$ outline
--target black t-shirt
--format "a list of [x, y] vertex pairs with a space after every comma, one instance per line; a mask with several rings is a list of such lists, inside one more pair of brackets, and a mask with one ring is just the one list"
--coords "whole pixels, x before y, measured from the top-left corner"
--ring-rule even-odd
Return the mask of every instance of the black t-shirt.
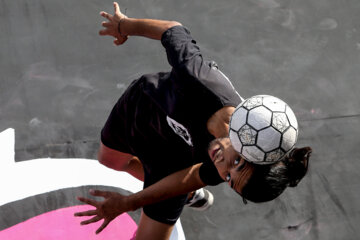
[[[133, 82], [125, 92], [114, 107], [102, 131], [102, 143], [109, 147], [123, 152], [127, 152], [139, 157], [144, 167], [145, 175], [144, 188], [173, 173], [198, 163], [203, 163], [200, 169], [200, 177], [206, 185], [215, 185], [223, 182], [207, 153], [208, 144], [215, 138], [207, 131], [207, 121], [215, 112], [226, 106], [237, 106], [242, 100], [228, 79], [218, 68], [215, 62], [204, 60], [198, 47], [187, 29], [182, 26], [176, 26], [167, 30], [163, 35], [161, 41], [166, 50], [168, 60], [172, 68], [171, 72], [162, 72], [154, 74], [148, 74]], [[187, 195], [183, 195], [162, 202], [144, 207], [145, 214], [155, 220], [171, 224], [175, 223], [181, 213]]]

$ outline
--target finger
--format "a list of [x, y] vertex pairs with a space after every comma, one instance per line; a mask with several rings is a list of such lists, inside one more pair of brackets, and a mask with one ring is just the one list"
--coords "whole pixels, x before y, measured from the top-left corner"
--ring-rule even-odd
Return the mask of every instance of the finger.
[[97, 211], [95, 210], [87, 210], [89, 211], [79, 212], [75, 213], [74, 216], [92, 216], [97, 214]]
[[108, 35], [110, 35], [110, 31], [106, 29], [103, 29], [99, 31], [99, 35], [103, 36]]
[[120, 8], [117, 2], [114, 2], [114, 6], [115, 14], [120, 14]]
[[101, 11], [100, 14], [102, 17], [106, 17], [107, 13], [103, 11]]
[[110, 222], [109, 220], [104, 220], [103, 224], [97, 229], [96, 234], [98, 234], [104, 229], [105, 229]]
[[89, 193], [93, 196], [95, 196], [107, 198], [110, 196], [110, 192], [97, 190], [90, 190]]
[[107, 27], [111, 26], [111, 23], [106, 21], [103, 21], [101, 25], [104, 27]]
[[101, 16], [107, 18], [109, 21], [111, 19], [112, 15], [103, 11], [101, 11], [100, 14]]
[[77, 197], [78, 200], [84, 203], [88, 204], [92, 206], [95, 206], [96, 207], [98, 203], [98, 202], [87, 198], [81, 197]]
[[120, 39], [116, 39], [113, 41], [116, 46], [117, 46], [121, 45], [120, 41], [118, 40]]
[[127, 36], [119, 39], [117, 39], [117, 41], [118, 45], [122, 45], [123, 44], [127, 41], [128, 37]]
[[88, 220], [83, 221], [79, 224], [84, 225], [88, 225], [88, 224], [97, 222], [103, 218], [99, 216], [96, 216]]

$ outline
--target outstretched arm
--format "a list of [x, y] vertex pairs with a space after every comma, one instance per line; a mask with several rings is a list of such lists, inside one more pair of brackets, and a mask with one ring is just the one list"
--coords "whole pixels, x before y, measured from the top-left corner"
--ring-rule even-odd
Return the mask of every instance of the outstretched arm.
[[166, 177], [154, 184], [135, 194], [129, 196], [129, 201], [131, 204], [131, 210], [135, 210], [143, 206], [159, 202], [179, 195], [186, 194], [190, 192], [206, 186], [203, 182], [200, 177], [199, 170], [202, 163], [200, 163], [174, 173]]
[[116, 45], [120, 45], [124, 43], [128, 38], [128, 36], [141, 36], [157, 40], [160, 40], [163, 33], [168, 29], [174, 26], [181, 25], [181, 24], [175, 21], [171, 21], [150, 19], [141, 19], [129, 18], [121, 12], [118, 3], [114, 2], [114, 15], [108, 13], [104, 11], [100, 12], [101, 16], [102, 16], [108, 20], [101, 23], [104, 29], [100, 30], [99, 34], [105, 36], [107, 35], [115, 38], [114, 42]]
[[82, 197], [77, 198], [81, 201], [87, 204], [94, 206], [97, 209], [76, 213], [75, 216], [92, 216], [91, 219], [84, 221], [80, 224], [84, 225], [96, 222], [104, 219], [104, 222], [96, 232], [99, 233], [115, 218], [124, 212], [133, 211], [144, 206], [162, 201], [179, 195], [188, 193], [205, 186], [205, 185], [200, 178], [199, 171], [201, 164], [197, 164], [190, 167], [174, 173], [166, 177], [154, 184], [137, 193], [128, 196], [124, 196], [118, 193], [112, 192], [107, 192], [95, 190], [90, 192], [91, 195], [103, 197], [106, 199], [101, 202]]

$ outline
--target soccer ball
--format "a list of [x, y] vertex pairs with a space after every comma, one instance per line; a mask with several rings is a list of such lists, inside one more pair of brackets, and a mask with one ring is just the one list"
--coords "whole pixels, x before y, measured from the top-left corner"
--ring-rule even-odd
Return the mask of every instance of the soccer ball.
[[281, 100], [275, 97], [267, 95], [257, 95], [247, 99], [238, 105], [231, 117], [230, 124], [229, 136], [234, 149], [243, 157], [248, 161], [258, 164], [271, 164], [281, 160], [294, 146], [297, 140], [298, 134], [298, 123], [295, 115], [289, 106]]

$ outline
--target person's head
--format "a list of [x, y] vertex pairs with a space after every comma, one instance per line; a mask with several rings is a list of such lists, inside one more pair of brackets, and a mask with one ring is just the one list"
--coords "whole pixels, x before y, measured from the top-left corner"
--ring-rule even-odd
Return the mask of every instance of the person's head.
[[298, 183], [305, 175], [307, 171], [309, 158], [312, 151], [310, 147], [300, 148], [293, 149], [289, 155], [282, 161], [269, 165], [258, 165], [245, 161], [233, 148], [229, 138], [220, 138], [211, 142], [208, 151], [210, 157], [217, 169], [221, 177], [239, 194], [245, 199], [256, 203], [269, 201], [274, 199], [280, 195], [287, 187], [295, 187]]

